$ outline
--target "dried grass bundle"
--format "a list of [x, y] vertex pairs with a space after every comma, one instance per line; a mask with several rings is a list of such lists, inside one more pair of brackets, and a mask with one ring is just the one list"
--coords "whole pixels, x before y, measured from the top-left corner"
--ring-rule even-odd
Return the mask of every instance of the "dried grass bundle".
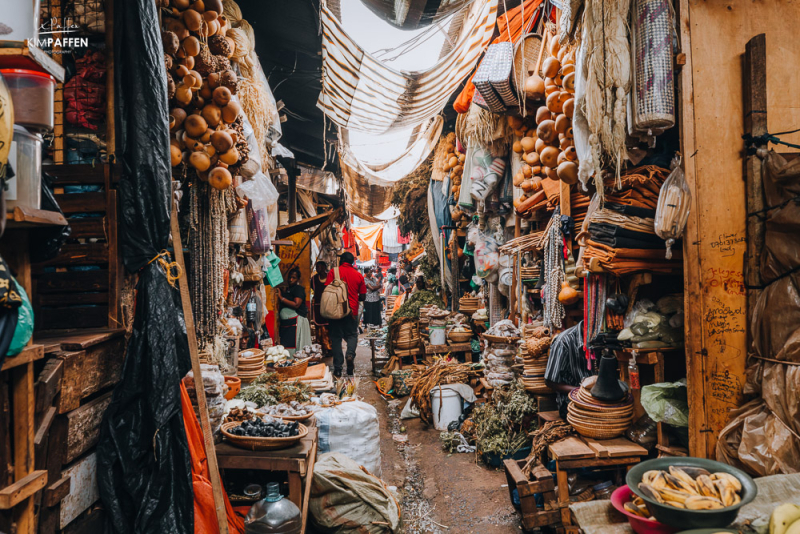
[[513, 141], [513, 133], [503, 115], [492, 113], [472, 103], [467, 113], [459, 115], [456, 124], [456, 135], [461, 142], [465, 144], [472, 142], [489, 147], [493, 156], [498, 157], [507, 153], [508, 147]]
[[587, 0], [585, 5], [583, 41], [583, 61], [580, 67], [585, 74], [585, 93], [579, 97], [578, 106], [588, 122], [590, 155], [580, 161], [579, 177], [584, 184], [593, 176], [599, 193], [602, 194], [602, 167], [606, 164], [613, 165], [618, 179], [626, 156], [625, 144], [627, 121], [626, 101], [631, 79], [628, 28], [630, 0]]

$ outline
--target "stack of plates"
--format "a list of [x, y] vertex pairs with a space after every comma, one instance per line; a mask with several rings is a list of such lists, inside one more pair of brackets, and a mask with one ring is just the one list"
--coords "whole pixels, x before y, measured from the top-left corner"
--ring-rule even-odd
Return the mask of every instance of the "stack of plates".
[[263, 350], [259, 349], [249, 349], [239, 353], [237, 376], [244, 382], [250, 382], [266, 371], [265, 364], [265, 354]]
[[579, 434], [595, 439], [610, 439], [621, 435], [631, 426], [634, 411], [633, 398], [629, 392], [622, 400], [614, 402], [605, 402], [594, 398], [588, 389], [593, 383], [589, 384], [585, 382], [582, 386], [570, 392], [567, 420]]
[[469, 296], [463, 296], [459, 301], [459, 309], [462, 313], [473, 312], [473, 313], [479, 309], [480, 309], [480, 302], [478, 298]]

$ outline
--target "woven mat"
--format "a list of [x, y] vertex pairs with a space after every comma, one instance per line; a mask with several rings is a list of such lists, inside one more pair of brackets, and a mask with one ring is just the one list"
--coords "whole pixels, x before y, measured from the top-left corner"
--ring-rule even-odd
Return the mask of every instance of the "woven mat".
[[311, 381], [316, 380], [320, 380], [324, 378], [327, 367], [325, 363], [317, 365], [311, 366], [308, 367], [306, 373], [302, 376], [293, 378], [290, 380]]

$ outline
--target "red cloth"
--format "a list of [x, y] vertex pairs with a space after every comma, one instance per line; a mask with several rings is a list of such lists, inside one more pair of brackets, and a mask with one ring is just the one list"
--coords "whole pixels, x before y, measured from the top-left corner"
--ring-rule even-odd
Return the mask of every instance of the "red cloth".
[[[506, 42], [516, 43], [522, 35], [524, 29], [530, 28], [531, 24], [529, 24], [533, 16], [537, 13], [537, 9], [544, 0], [527, 0], [518, 7], [508, 10], [505, 14], [497, 16], [497, 23], [499, 35], [491, 44]], [[475, 87], [472, 82], [471, 76], [465, 87], [454, 102], [453, 107], [455, 111], [461, 114], [465, 113], [469, 110], [475, 90]], [[522, 16], [524, 6], [524, 21]]]
[[[354, 317], [358, 319], [359, 301], [359, 295], [366, 295], [366, 285], [363, 277], [360, 272], [351, 265], [344, 263], [339, 268], [339, 273], [340, 277], [347, 284], [348, 292], [348, 298], [351, 311]], [[326, 281], [326, 285], [331, 284], [336, 277], [333, 268], [329, 273]]]
[[398, 244], [402, 245], [406, 244], [410, 244], [411, 237], [410, 234], [405, 235], [405, 236], [401, 234], [399, 228], [398, 231]]
[[[189, 449], [191, 454], [192, 470], [192, 478], [194, 497], [194, 534], [218, 534], [219, 530], [215, 510], [215, 504], [202, 431], [183, 381], [180, 382], [182, 411]], [[229, 534], [244, 534], [244, 521], [235, 513], [225, 492], [223, 491]]]

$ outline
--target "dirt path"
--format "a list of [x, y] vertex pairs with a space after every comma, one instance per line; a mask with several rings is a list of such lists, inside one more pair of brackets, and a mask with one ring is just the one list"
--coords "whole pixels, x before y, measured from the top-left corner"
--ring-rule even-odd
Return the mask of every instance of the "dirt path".
[[471, 534], [506, 534], [521, 531], [519, 516], [510, 503], [504, 472], [476, 464], [475, 454], [449, 454], [442, 449], [438, 430], [426, 428], [419, 419], [400, 420], [399, 415], [407, 399], [386, 402], [377, 392], [372, 380], [369, 347], [358, 347], [356, 362], [356, 375], [361, 378], [358, 394], [377, 408], [380, 419], [382, 466], [382, 478], [388, 484], [397, 487], [402, 498], [403, 518], [406, 534]]

